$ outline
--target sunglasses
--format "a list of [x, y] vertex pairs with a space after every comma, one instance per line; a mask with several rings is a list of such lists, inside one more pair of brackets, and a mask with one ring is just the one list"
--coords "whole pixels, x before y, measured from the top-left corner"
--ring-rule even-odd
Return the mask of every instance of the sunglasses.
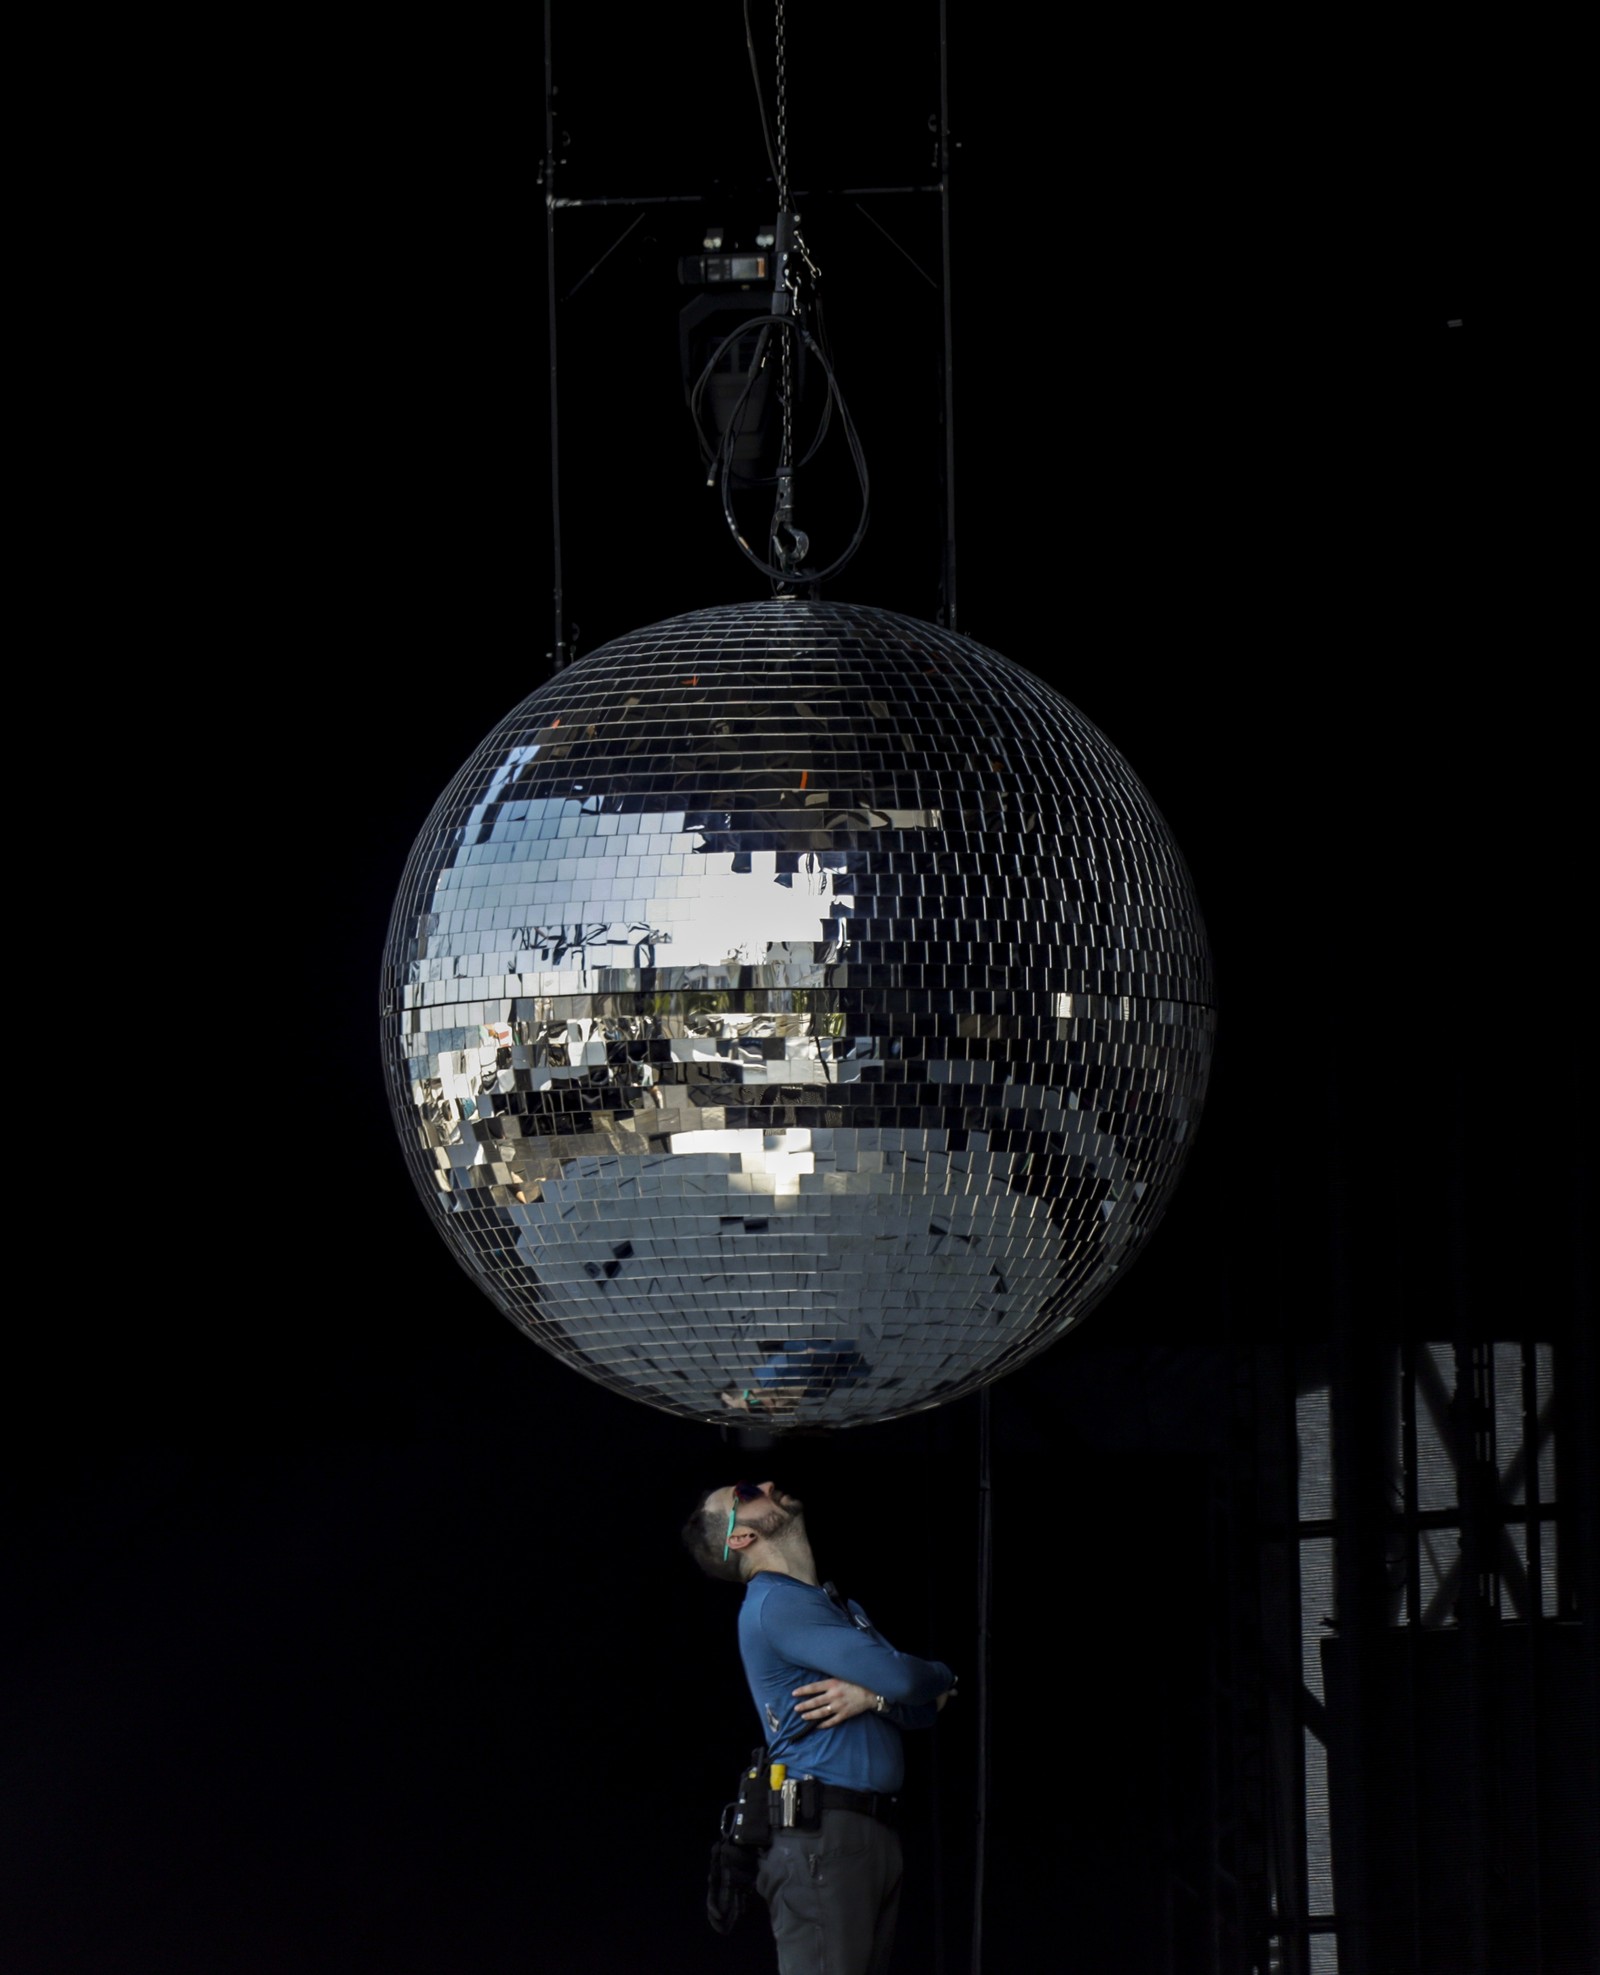
[[730, 1555], [731, 1537], [734, 1531], [739, 1504], [760, 1498], [762, 1492], [760, 1486], [742, 1481], [734, 1484], [734, 1501], [730, 1511], [722, 1561], [727, 1561]]

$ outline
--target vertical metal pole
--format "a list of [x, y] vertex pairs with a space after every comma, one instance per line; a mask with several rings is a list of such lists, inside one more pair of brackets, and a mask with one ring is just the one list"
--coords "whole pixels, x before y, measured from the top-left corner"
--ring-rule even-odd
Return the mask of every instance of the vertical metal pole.
[[990, 1388], [985, 1386], [979, 1394], [979, 1475], [977, 1688], [978, 1700], [976, 1807], [976, 1848], [972, 1934], [971, 1975], [982, 1975], [982, 1937], [987, 1828], [989, 1713], [988, 1646], [991, 1574], [991, 1549]]
[[[1205, 1811], [1208, 1881], [1206, 1888], [1207, 1936], [1206, 1975], [1224, 1975], [1222, 1942], [1227, 1896], [1227, 1877], [1221, 1830], [1224, 1789], [1221, 1776], [1223, 1759], [1218, 1716], [1224, 1704], [1224, 1694], [1235, 1695], [1231, 1680], [1236, 1674], [1218, 1640], [1219, 1620], [1214, 1616], [1205, 1633], [1207, 1681]], [[1227, 1532], [1232, 1519], [1222, 1493], [1232, 1485], [1231, 1442], [1223, 1454], [1208, 1461], [1206, 1517], [1207, 1568], [1211, 1585], [1225, 1588], [1221, 1608], [1230, 1620], [1234, 1609]]]
[[1493, 1345], [1479, 1336], [1472, 1299], [1471, 1221], [1468, 1209], [1465, 1149], [1471, 1140], [1464, 1085], [1455, 1085], [1449, 1210], [1449, 1278], [1453, 1317], [1456, 1386], [1453, 1413], [1460, 1521], [1460, 1598], [1458, 1610], [1466, 1698], [1456, 1732], [1466, 1757], [1462, 1884], [1465, 1909], [1463, 1975], [1486, 1975], [1492, 1966], [1487, 1887], [1500, 1859], [1493, 1807], [1495, 1749], [1487, 1729], [1493, 1672], [1487, 1658], [1496, 1643], [1490, 1635], [1498, 1615], [1490, 1608], [1496, 1559], [1491, 1532], [1498, 1488], [1491, 1442]]
[[1528, 1599], [1525, 1633], [1526, 1682], [1529, 1699], [1529, 1752], [1532, 1770], [1531, 1798], [1536, 1811], [1519, 1832], [1524, 1846], [1522, 1870], [1531, 1894], [1530, 1943], [1533, 1970], [1542, 1975], [1546, 1967], [1543, 1892], [1544, 1877], [1543, 1834], [1537, 1808], [1544, 1800], [1543, 1775], [1547, 1760], [1547, 1716], [1541, 1678], [1545, 1664], [1539, 1510], [1537, 1367], [1536, 1342], [1531, 1338], [1522, 1339], [1519, 1372], [1522, 1390], [1521, 1431], [1525, 1473], [1523, 1500], [1525, 1516]]
[[939, 0], [940, 63], [940, 132], [943, 340], [945, 538], [943, 552], [943, 597], [946, 628], [958, 630], [956, 556], [956, 500], [954, 423], [952, 282], [951, 273], [950, 166], [952, 146], [949, 123], [947, 0]]
[[1461, 1975], [1486, 1975], [1491, 1966], [1485, 1889], [1496, 1862], [1492, 1819], [1488, 1816], [1492, 1758], [1485, 1733], [1487, 1682], [1485, 1663], [1491, 1615], [1484, 1599], [1486, 1490], [1480, 1448], [1480, 1428], [1485, 1410], [1480, 1381], [1486, 1367], [1492, 1368], [1492, 1352], [1473, 1338], [1466, 1306], [1466, 1217], [1458, 1162], [1452, 1206], [1456, 1314], [1454, 1426], [1460, 1518], [1460, 1595], [1458, 1613], [1466, 1696], [1456, 1732], [1465, 1751], [1464, 1856], [1465, 1949], [1468, 1956]]
[[544, 0], [545, 146], [544, 175], [547, 247], [548, 341], [550, 393], [549, 433], [553, 577], [554, 647], [551, 656], [555, 670], [566, 663], [561, 535], [558, 405], [557, 299], [555, 233], [555, 192], [556, 158], [552, 31], [553, 0]]
[[[1277, 1975], [1307, 1975], [1307, 1854], [1301, 1618], [1298, 1459], [1294, 1367], [1288, 1358], [1291, 1347], [1275, 1339], [1255, 1345], [1258, 1423], [1255, 1462], [1262, 1497], [1258, 1526], [1260, 1568], [1258, 1622], [1266, 1662], [1268, 1765], [1271, 1793], [1270, 1868], [1271, 1882], [1264, 1919], [1270, 1942], [1275, 1938]], [[1274, 1293], [1280, 1307], [1287, 1301], [1281, 1247], [1276, 1258]], [[1274, 1174], [1274, 1196], [1280, 1207], [1272, 1225], [1282, 1228], [1282, 1177]]]
[[[1577, 1708], [1567, 1731], [1578, 1743], [1578, 1774], [1584, 1778], [1592, 1805], [1594, 1782], [1600, 1774], [1600, 1535], [1595, 1504], [1600, 1503], [1600, 1451], [1596, 1423], [1600, 1413], [1600, 1365], [1593, 1327], [1594, 1287], [1591, 1279], [1593, 1171], [1590, 1160], [1575, 1161], [1571, 1206], [1571, 1281], [1570, 1348], [1558, 1351], [1556, 1362], [1559, 1430], [1558, 1450], [1557, 1501], [1565, 1503], [1557, 1560], [1564, 1583], [1563, 1616], [1577, 1616], [1580, 1671]], [[1590, 1872], [1573, 1901], [1578, 1954], [1593, 1957], [1600, 1946], [1600, 1887]]]
[[[1278, 1975], [1308, 1975], [1308, 1854], [1306, 1820], [1304, 1687], [1303, 1663], [1298, 1421], [1296, 1415], [1297, 1370], [1293, 1329], [1280, 1318], [1254, 1345], [1257, 1425], [1253, 1464], [1259, 1494], [1256, 1530], [1258, 1574], [1255, 1628], [1262, 1643], [1263, 1677], [1266, 1691], [1265, 1760], [1269, 1796], [1268, 1873], [1262, 1916], [1269, 1964]], [[1271, 1271], [1262, 1284], [1262, 1302], [1279, 1313], [1291, 1307], [1291, 1271], [1286, 1240], [1288, 1183], [1280, 1164], [1271, 1171], [1268, 1222], [1276, 1234], [1272, 1248], [1261, 1252]]]
[[[932, 1975], [947, 1975], [945, 1949], [945, 1917], [942, 1796], [941, 1789], [941, 1736], [936, 1733], [930, 1738], [929, 1761], [932, 1831], [931, 1853], [934, 1956]], [[940, 1561], [932, 1518], [925, 1517], [926, 1638], [933, 1643], [942, 1637], [941, 1611], [935, 1588], [941, 1582]], [[929, 1500], [934, 1499], [936, 1478], [944, 1464], [938, 1457], [934, 1416], [931, 1412], [923, 1414], [924, 1487]]]
[[[1328, 1693], [1329, 1758], [1339, 1740], [1347, 1775], [1364, 1780], [1375, 1752], [1368, 1728], [1368, 1699], [1382, 1602], [1372, 1597], [1373, 1539], [1381, 1546], [1381, 1528], [1369, 1513], [1378, 1457], [1378, 1438], [1367, 1404], [1375, 1357], [1358, 1322], [1353, 1291], [1352, 1230], [1346, 1204], [1346, 1176], [1341, 1160], [1345, 1097], [1338, 1063], [1328, 1070], [1329, 1154], [1327, 1170], [1331, 1346], [1331, 1418], [1333, 1453], [1335, 1541], [1335, 1614], [1347, 1664], [1344, 1694]], [[1346, 1790], [1343, 1829], [1337, 1821], [1332, 1830], [1337, 1949], [1341, 1975], [1377, 1975], [1369, 1940], [1371, 1844], [1365, 1797]]]
[[1406, 1834], [1411, 1947], [1411, 1975], [1423, 1975], [1421, 1836], [1416, 1808], [1423, 1800], [1425, 1778], [1418, 1747], [1417, 1727], [1423, 1677], [1419, 1661], [1423, 1649], [1419, 1483], [1419, 1459], [1417, 1425], [1416, 1339], [1407, 1335], [1400, 1347], [1403, 1491], [1402, 1510], [1406, 1556], [1405, 1682], [1408, 1701], [1405, 1737], [1406, 1782], [1413, 1811]]

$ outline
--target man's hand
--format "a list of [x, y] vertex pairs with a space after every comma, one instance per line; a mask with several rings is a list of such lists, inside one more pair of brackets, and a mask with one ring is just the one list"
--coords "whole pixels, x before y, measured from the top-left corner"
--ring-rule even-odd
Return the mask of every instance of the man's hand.
[[792, 1691], [797, 1702], [797, 1713], [805, 1720], [819, 1727], [832, 1727], [857, 1715], [875, 1710], [877, 1696], [872, 1691], [849, 1681], [831, 1678], [803, 1686]]

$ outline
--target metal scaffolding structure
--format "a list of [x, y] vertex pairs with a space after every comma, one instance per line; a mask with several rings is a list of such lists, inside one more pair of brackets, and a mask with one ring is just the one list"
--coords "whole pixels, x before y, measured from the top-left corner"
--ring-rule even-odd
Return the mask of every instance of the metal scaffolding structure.
[[[1218, 1874], [1218, 1912], [1239, 1913], [1244, 1946], [1232, 1965], [1299, 1975], [1578, 1975], [1600, 1955], [1600, 1789], [1597, 1784], [1594, 1455], [1596, 1404], [1593, 1342], [1575, 1304], [1530, 1311], [1521, 1333], [1490, 1336], [1468, 1322], [1447, 1338], [1422, 1316], [1407, 1328], [1366, 1320], [1350, 1305], [1333, 1333], [1253, 1347], [1254, 1454], [1232, 1496], [1237, 1525], [1254, 1533], [1259, 1679], [1216, 1685], [1233, 1740], [1232, 1773], [1245, 1780], [1258, 1746], [1265, 1753], [1266, 1874], [1238, 1885]], [[1229, 1597], [1214, 1622], [1227, 1637], [1251, 1600]]]

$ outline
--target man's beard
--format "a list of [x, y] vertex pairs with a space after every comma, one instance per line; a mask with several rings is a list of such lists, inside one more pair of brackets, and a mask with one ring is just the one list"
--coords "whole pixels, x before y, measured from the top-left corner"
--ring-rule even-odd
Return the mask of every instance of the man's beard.
[[758, 1518], [753, 1518], [744, 1525], [769, 1541], [779, 1538], [792, 1527], [798, 1528], [803, 1520], [802, 1504], [795, 1500], [787, 1508], [774, 1504]]

